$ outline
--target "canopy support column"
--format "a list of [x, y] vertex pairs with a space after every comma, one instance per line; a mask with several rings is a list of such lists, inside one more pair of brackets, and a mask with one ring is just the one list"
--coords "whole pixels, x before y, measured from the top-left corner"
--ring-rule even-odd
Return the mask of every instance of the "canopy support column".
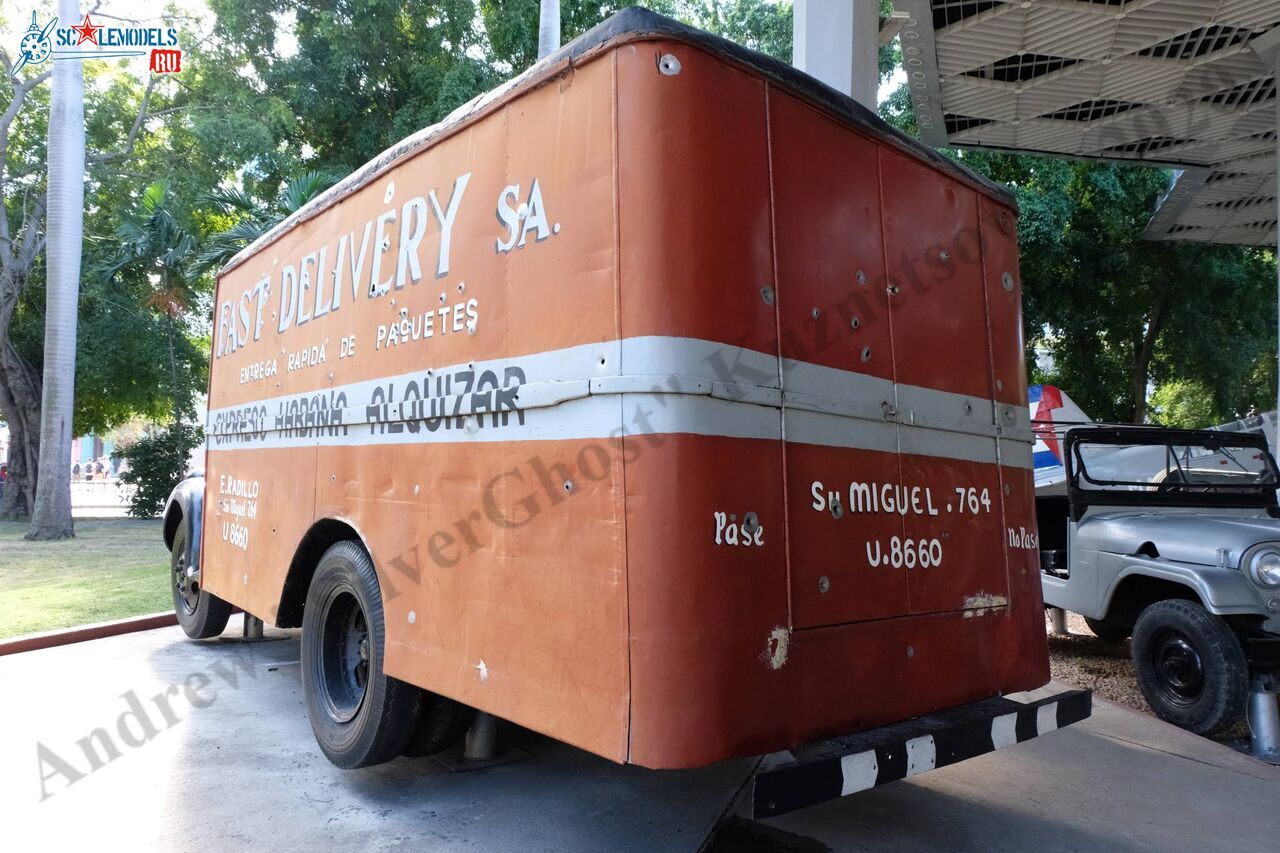
[[542, 59], [557, 51], [561, 45], [560, 37], [561, 19], [560, 0], [541, 0], [540, 6], [538, 59]]
[[[1252, 41], [1250, 46], [1258, 56], [1271, 65], [1274, 74], [1280, 79], [1280, 26], [1270, 30]], [[1277, 196], [1277, 217], [1280, 221], [1280, 108], [1276, 109], [1277, 134], [1276, 138]], [[1278, 326], [1277, 347], [1277, 409], [1280, 410], [1280, 326]], [[1280, 264], [1278, 264], [1277, 297], [1277, 319], [1280, 324]], [[1275, 455], [1280, 456], [1280, 424], [1278, 424], [1277, 435], [1272, 448]], [[1280, 246], [1277, 246], [1277, 258], [1280, 259]], [[1280, 234], [1280, 224], [1277, 224], [1277, 233]]]
[[793, 65], [845, 94], [872, 110], [878, 106], [879, 0], [795, 0], [793, 8], [794, 39]]

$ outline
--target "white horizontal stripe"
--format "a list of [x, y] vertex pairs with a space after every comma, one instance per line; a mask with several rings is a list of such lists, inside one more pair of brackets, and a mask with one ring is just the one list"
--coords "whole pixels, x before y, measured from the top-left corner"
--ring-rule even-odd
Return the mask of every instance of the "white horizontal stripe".
[[784, 392], [787, 405], [819, 412], [880, 420], [884, 420], [886, 404], [896, 409], [898, 404], [894, 383], [888, 379], [790, 359], [783, 359]]
[[782, 414], [776, 408], [731, 402], [710, 397], [663, 394], [627, 394], [622, 397], [625, 434], [631, 436], [678, 433], [750, 439], [782, 440]]
[[898, 452], [899, 444], [898, 432], [902, 428], [894, 423], [857, 419], [813, 412], [787, 410], [785, 427], [787, 440], [791, 442], [829, 447], [837, 447], [893, 453]]
[[908, 454], [926, 456], [938, 456], [966, 461], [994, 464], [997, 460], [997, 447], [995, 438], [974, 435], [958, 432], [945, 432], [938, 430], [903, 427], [900, 431], [901, 452]]
[[1033, 444], [1019, 440], [1009, 440], [1001, 439], [998, 444], [1000, 452], [1000, 464], [1030, 470], [1034, 470], [1033, 455]]
[[842, 784], [841, 797], [872, 788], [876, 785], [879, 770], [876, 751], [874, 749], [841, 757]]
[[[756, 351], [692, 338], [642, 337], [435, 368], [279, 397], [211, 411], [207, 427], [211, 449], [346, 445], [583, 439], [652, 434], [684, 433], [767, 440], [785, 439], [795, 443], [912, 454], [1031, 468], [1031, 434], [995, 426], [995, 403], [904, 385], [844, 370], [784, 359], [785, 393], [776, 387], [778, 358]], [[906, 412], [898, 407], [902, 399], [911, 403]], [[785, 426], [779, 408], [787, 411]]]
[[702, 339], [668, 336], [642, 336], [622, 339], [620, 369], [627, 374], [679, 374], [702, 377], [713, 380], [775, 388], [779, 388], [779, 363], [776, 355], [736, 346]]

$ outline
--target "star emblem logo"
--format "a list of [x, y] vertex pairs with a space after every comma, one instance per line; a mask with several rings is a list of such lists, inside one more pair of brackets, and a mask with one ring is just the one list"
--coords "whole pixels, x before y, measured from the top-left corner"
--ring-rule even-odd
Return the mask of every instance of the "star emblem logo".
[[81, 25], [73, 25], [70, 29], [78, 34], [77, 46], [85, 42], [89, 42], [96, 46], [100, 46], [98, 39], [98, 34], [101, 30], [102, 26], [93, 24], [88, 13], [83, 21]]

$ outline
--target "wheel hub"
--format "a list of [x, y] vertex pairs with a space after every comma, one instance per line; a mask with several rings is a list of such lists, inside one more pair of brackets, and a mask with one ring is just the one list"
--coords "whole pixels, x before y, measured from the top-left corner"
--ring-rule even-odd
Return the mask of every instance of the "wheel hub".
[[1159, 687], [1169, 700], [1179, 705], [1189, 705], [1199, 698], [1204, 688], [1205, 678], [1203, 663], [1197, 650], [1185, 635], [1178, 631], [1168, 630], [1156, 635], [1153, 643], [1154, 649], [1153, 660], [1156, 677]]
[[367, 689], [372, 650], [367, 623], [363, 609], [355, 595], [348, 590], [334, 590], [327, 602], [322, 627], [319, 680], [320, 692], [327, 713], [336, 723], [347, 723], [357, 715], [363, 703]]
[[199, 603], [200, 587], [200, 573], [198, 568], [187, 565], [186, 554], [182, 552], [179, 556], [173, 569], [173, 582], [178, 602], [187, 616], [194, 613]]

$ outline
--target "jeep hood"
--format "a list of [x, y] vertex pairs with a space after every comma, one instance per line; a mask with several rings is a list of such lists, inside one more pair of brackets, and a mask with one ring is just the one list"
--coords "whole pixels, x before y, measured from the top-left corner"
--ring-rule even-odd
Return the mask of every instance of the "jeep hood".
[[1087, 518], [1079, 524], [1077, 541], [1081, 547], [1119, 554], [1136, 554], [1147, 542], [1153, 545], [1161, 558], [1184, 563], [1217, 566], [1220, 562], [1219, 549], [1227, 549], [1225, 564], [1230, 567], [1238, 566], [1245, 551], [1257, 544], [1269, 541], [1280, 542], [1280, 521], [1262, 513], [1246, 515], [1117, 511], [1101, 513]]

